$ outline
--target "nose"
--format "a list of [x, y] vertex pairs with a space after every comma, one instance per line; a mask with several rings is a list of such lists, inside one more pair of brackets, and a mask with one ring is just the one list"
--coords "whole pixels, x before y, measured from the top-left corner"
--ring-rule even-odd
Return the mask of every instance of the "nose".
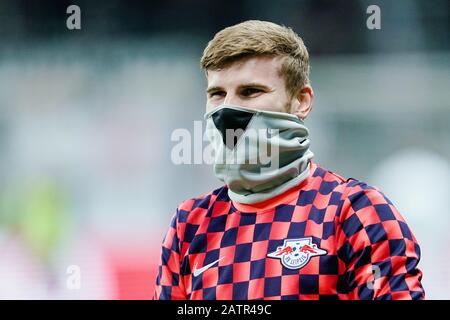
[[245, 103], [246, 102], [241, 100], [239, 96], [231, 93], [226, 93], [226, 95], [219, 101], [208, 102], [206, 107], [207, 111], [209, 111], [223, 104], [228, 105], [246, 107]]
[[231, 105], [242, 106], [242, 102], [239, 97], [239, 96], [236, 95], [231, 93], [228, 93], [225, 97], [224, 101], [223, 102], [224, 104]]

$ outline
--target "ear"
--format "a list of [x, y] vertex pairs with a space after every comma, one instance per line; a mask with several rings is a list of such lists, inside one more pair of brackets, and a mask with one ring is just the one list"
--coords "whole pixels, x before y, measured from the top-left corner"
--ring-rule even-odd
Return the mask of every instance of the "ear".
[[312, 109], [314, 97], [314, 93], [312, 88], [310, 85], [306, 85], [299, 90], [297, 94], [293, 98], [291, 110], [291, 113], [297, 116], [301, 119], [304, 120], [308, 115]]

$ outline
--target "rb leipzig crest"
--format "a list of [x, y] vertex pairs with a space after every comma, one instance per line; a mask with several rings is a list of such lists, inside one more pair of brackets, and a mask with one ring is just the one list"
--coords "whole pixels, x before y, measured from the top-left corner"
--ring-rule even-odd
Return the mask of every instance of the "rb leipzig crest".
[[326, 255], [327, 251], [318, 247], [317, 245], [312, 243], [312, 237], [306, 237], [308, 238], [292, 239], [285, 239], [283, 245], [278, 247], [276, 251], [268, 254], [267, 256], [271, 258], [276, 258], [281, 260], [282, 265], [289, 269], [300, 269], [308, 263], [312, 257], [317, 256]]

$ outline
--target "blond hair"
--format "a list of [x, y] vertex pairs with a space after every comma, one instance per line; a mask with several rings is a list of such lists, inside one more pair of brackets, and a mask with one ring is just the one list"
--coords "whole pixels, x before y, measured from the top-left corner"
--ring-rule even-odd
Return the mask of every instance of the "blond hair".
[[278, 57], [282, 58], [280, 73], [285, 79], [287, 92], [293, 95], [300, 89], [309, 83], [309, 54], [301, 38], [290, 28], [266, 21], [253, 20], [250, 20], [228, 27], [218, 32], [205, 48], [200, 63], [201, 67], [204, 71], [221, 69], [241, 59], [248, 57], [265, 55]]

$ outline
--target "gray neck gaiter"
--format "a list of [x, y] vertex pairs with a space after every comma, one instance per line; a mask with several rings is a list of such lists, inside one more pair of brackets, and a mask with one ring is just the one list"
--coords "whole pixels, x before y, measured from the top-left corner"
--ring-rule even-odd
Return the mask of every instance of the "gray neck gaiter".
[[206, 126], [206, 138], [210, 141], [214, 154], [214, 171], [216, 176], [228, 186], [229, 197], [234, 201], [245, 204], [252, 204], [267, 200], [276, 196], [299, 184], [309, 176], [309, 161], [314, 155], [309, 149], [310, 142], [308, 138], [309, 132], [303, 122], [296, 116], [288, 113], [265, 111], [229, 105], [222, 105], [205, 114]]

